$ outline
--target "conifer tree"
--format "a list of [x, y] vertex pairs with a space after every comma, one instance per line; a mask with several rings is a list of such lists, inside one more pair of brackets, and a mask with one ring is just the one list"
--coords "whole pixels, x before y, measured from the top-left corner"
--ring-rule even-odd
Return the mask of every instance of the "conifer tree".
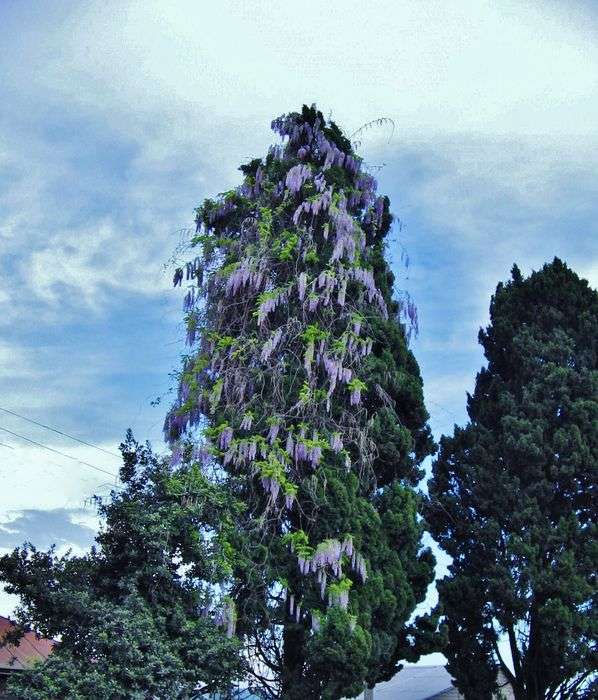
[[[469, 423], [441, 440], [440, 454], [433, 467], [426, 518], [434, 537], [453, 560], [448, 577], [439, 582], [440, 601], [448, 635], [449, 668], [464, 696], [471, 700], [490, 700], [499, 668], [512, 683], [516, 700], [539, 700], [595, 697], [598, 690], [596, 583], [598, 552], [596, 545], [598, 462], [598, 294], [557, 258], [525, 279], [515, 265], [510, 282], [498, 285], [490, 307], [490, 325], [478, 335], [489, 364], [478, 373], [474, 394], [468, 397]], [[498, 644], [501, 634], [507, 639], [513, 665]]]
[[406, 623], [433, 578], [433, 556], [422, 544], [415, 486], [423, 474], [418, 464], [433, 451], [418, 366], [406, 342], [405, 324], [416, 321], [414, 305], [393, 300], [393, 276], [384, 258], [385, 238], [392, 224], [388, 198], [376, 195], [376, 183], [339, 128], [313, 107], [301, 111], [282, 116], [271, 124], [283, 141], [240, 169], [244, 176], [242, 184], [197, 208], [196, 257], [175, 272], [175, 283], [188, 285], [185, 306], [189, 353], [183, 360], [177, 397], [164, 426], [175, 459], [190, 452], [207, 475], [226, 489], [232, 500], [243, 504], [242, 512], [222, 522], [214, 535], [229, 565], [228, 592], [235, 605], [236, 634], [242, 638], [254, 685], [268, 698], [336, 698], [353, 695], [395, 673], [399, 659], [416, 658], [413, 631]]

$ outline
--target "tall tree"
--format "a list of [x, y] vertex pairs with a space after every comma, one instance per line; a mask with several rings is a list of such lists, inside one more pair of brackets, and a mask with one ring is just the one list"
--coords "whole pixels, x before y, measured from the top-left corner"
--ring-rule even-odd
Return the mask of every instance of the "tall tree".
[[415, 484], [423, 476], [418, 464], [433, 451], [418, 366], [407, 344], [403, 321], [416, 322], [414, 305], [393, 300], [393, 276], [384, 258], [385, 238], [391, 227], [388, 198], [376, 195], [376, 183], [339, 128], [313, 107], [275, 119], [271, 127], [283, 138], [265, 157], [241, 166], [244, 183], [197, 208], [197, 257], [175, 273], [175, 284], [189, 284], [185, 305], [190, 353], [184, 358], [177, 399], [164, 425], [175, 455], [190, 441], [205, 473], [245, 506], [242, 513], [221, 525], [217, 538], [230, 566], [229, 592], [236, 605], [237, 633], [243, 639], [254, 685], [271, 698], [336, 698], [357, 693], [396, 672], [399, 658], [415, 658], [414, 631], [406, 624], [433, 577], [433, 556], [422, 545]]
[[197, 688], [226, 688], [240, 668], [237, 640], [231, 638], [232, 627], [229, 607], [217, 608], [212, 584], [218, 581], [223, 563], [205, 530], [228, 513], [229, 505], [221, 492], [206, 481], [193, 464], [178, 464], [176, 469], [134, 443], [130, 435], [123, 447], [122, 490], [105, 503], [98, 503], [104, 525], [91, 552], [83, 556], [56, 556], [53, 551], [43, 553], [28, 545], [0, 558], [0, 580], [7, 583], [7, 590], [20, 596], [21, 607], [17, 614], [21, 630], [29, 628], [60, 641], [46, 663], [15, 676], [11, 692], [25, 700], [155, 699], [190, 698]]
[[[557, 258], [525, 279], [515, 265], [510, 282], [498, 285], [490, 307], [490, 325], [478, 335], [489, 364], [477, 376], [474, 394], [468, 397], [469, 423], [443, 439], [430, 483], [426, 519], [436, 540], [453, 558], [449, 576], [439, 583], [440, 599], [447, 626], [449, 667], [465, 697], [477, 700], [490, 697], [499, 667], [511, 681], [517, 700], [530, 700], [596, 697], [597, 638], [596, 581], [598, 550], [596, 545], [598, 453], [598, 294]], [[503, 633], [508, 640], [513, 667], [500, 655], [499, 639]]]

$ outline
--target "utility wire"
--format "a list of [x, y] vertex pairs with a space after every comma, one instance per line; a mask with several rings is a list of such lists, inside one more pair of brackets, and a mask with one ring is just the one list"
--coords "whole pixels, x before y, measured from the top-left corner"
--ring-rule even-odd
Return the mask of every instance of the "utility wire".
[[0, 426], [0, 430], [44, 449], [67, 458], [84, 465], [97, 471], [108, 475], [116, 479], [119, 475], [82, 460], [38, 442]]
[[17, 417], [28, 422], [66, 437], [79, 443], [106, 453], [106, 454], [120, 458], [121, 455], [110, 451], [88, 442], [87, 442], [60, 430], [47, 425], [0, 406], [0, 410], [6, 413]]

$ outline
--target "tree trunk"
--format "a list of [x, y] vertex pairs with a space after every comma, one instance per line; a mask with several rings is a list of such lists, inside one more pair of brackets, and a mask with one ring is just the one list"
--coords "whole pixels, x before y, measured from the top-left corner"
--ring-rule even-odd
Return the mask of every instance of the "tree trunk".
[[283, 634], [283, 667], [281, 673], [281, 683], [282, 697], [291, 700], [303, 696], [301, 700], [305, 700], [304, 691], [302, 693], [302, 680], [303, 658], [302, 652], [304, 647], [304, 631], [303, 627], [297, 625], [292, 627], [285, 627]]
[[372, 688], [366, 688], [364, 692], [363, 699], [366, 700], [374, 700], [374, 689]]

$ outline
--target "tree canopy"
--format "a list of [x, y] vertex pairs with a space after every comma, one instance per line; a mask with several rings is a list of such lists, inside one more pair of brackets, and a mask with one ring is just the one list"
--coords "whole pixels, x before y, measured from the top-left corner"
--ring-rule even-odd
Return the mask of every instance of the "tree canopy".
[[229, 625], [226, 602], [219, 601], [214, 588], [222, 574], [220, 561], [205, 530], [229, 511], [225, 499], [215, 486], [209, 484], [191, 464], [178, 465], [175, 475], [170, 464], [155, 457], [147, 448], [138, 446], [130, 436], [122, 447], [124, 459], [121, 475], [123, 488], [106, 503], [99, 502], [99, 513], [105, 523], [90, 553], [83, 556], [58, 556], [52, 551], [42, 553], [29, 544], [0, 558], [0, 580], [7, 582], [7, 590], [20, 596], [21, 606], [17, 614], [21, 630], [30, 629], [60, 641], [47, 662], [17, 675], [11, 683], [12, 693], [25, 700], [48, 700], [52, 698], [112, 700], [189, 698], [198, 687], [225, 688], [240, 670], [237, 640], [226, 634]]
[[[433, 466], [426, 517], [433, 536], [453, 559], [449, 576], [437, 584], [449, 641], [445, 650], [451, 671], [465, 697], [477, 700], [491, 697], [499, 667], [511, 681], [517, 700], [596, 697], [597, 654], [596, 574], [598, 559], [596, 538], [598, 453], [598, 294], [557, 258], [525, 279], [515, 265], [510, 282], [498, 285], [490, 307], [490, 325], [478, 335], [489, 364], [478, 373], [474, 394], [468, 397], [469, 424], [441, 440], [439, 456]], [[497, 642], [503, 633], [508, 640], [513, 668], [501, 654]]]
[[271, 124], [283, 142], [240, 168], [245, 178], [240, 186], [197, 208], [196, 257], [175, 272], [175, 284], [188, 285], [185, 306], [189, 350], [180, 372], [178, 397], [164, 424], [174, 460], [191, 453], [210, 480], [244, 506], [217, 528], [215, 537], [229, 566], [228, 592], [235, 605], [236, 631], [243, 644], [253, 685], [269, 698], [336, 698], [357, 693], [396, 672], [398, 660], [417, 657], [414, 630], [406, 624], [433, 578], [433, 556], [422, 544], [417, 495], [413, 488], [422, 476], [420, 462], [433, 451], [418, 366], [407, 344], [406, 328], [416, 321], [415, 307], [407, 298], [393, 299], [394, 278], [385, 259], [385, 240], [392, 223], [388, 197], [376, 195], [376, 183], [341, 130], [313, 107], [281, 117]]

